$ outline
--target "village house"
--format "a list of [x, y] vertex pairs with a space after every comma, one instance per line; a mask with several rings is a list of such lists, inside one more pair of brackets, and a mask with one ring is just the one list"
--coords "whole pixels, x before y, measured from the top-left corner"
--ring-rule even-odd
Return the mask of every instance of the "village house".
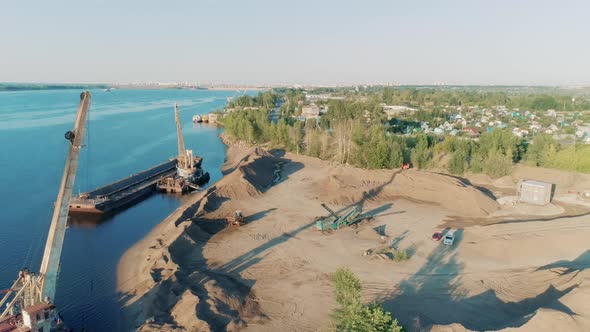
[[577, 128], [576, 132], [576, 136], [580, 138], [585, 137], [586, 137], [590, 138], [590, 125], [582, 126], [578, 125]]
[[551, 124], [547, 129], [551, 131], [548, 133], [556, 133], [559, 129], [555, 124]]
[[525, 129], [521, 129], [517, 127], [514, 127], [512, 131], [515, 136], [522, 138], [522, 137], [526, 137], [529, 133], [529, 131]]
[[389, 120], [390, 119], [403, 113], [412, 113], [416, 111], [417, 111], [417, 109], [405, 106], [399, 105], [390, 105], [382, 104], [380, 105], [384, 108], [383, 109]]
[[530, 130], [536, 133], [537, 132], [538, 132], [543, 128], [538, 124], [532, 124], [529, 126], [529, 130]]
[[311, 103], [311, 104], [303, 106], [301, 116], [305, 118], [305, 119], [318, 118], [320, 114], [320, 109], [315, 103]]
[[475, 138], [480, 136], [480, 134], [478, 130], [476, 128], [468, 127], [463, 129], [463, 132], [470, 136], [470, 137]]

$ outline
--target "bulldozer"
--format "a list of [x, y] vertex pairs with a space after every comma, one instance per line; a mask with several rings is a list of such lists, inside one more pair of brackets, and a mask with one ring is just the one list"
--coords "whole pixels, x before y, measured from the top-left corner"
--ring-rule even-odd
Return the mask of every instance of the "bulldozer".
[[243, 214], [240, 210], [236, 210], [233, 214], [233, 215], [226, 218], [227, 221], [230, 225], [239, 226], [243, 225], [245, 222], [245, 218]]
[[327, 206], [326, 204], [322, 203], [321, 206], [329, 212], [331, 216], [324, 218], [322, 218], [316, 221], [315, 226], [319, 231], [337, 230], [341, 228], [341, 227], [353, 225], [358, 219], [357, 218], [360, 214], [363, 208], [359, 205], [356, 205], [350, 208], [344, 213], [340, 216]]

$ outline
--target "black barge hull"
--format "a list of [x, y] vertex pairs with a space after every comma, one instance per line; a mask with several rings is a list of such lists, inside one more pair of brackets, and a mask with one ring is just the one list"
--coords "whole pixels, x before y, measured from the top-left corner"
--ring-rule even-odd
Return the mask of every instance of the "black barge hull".
[[171, 176], [176, 173], [176, 168], [177, 160], [173, 159], [136, 174], [130, 176], [126, 178], [109, 184], [71, 199], [70, 206], [70, 213], [106, 213], [122, 207], [130, 205], [149, 195], [155, 191], [157, 181], [162, 177]]

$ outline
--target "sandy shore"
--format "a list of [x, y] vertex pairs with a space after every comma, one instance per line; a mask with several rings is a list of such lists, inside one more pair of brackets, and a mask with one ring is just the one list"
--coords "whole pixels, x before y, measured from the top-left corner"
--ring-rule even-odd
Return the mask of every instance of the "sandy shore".
[[[322, 331], [331, 329], [330, 316], [335, 307], [329, 275], [339, 267], [348, 266], [362, 279], [365, 299], [381, 301], [409, 331], [433, 330], [446, 331], [519, 329], [530, 331], [590, 331], [589, 249], [590, 225], [589, 207], [565, 194], [566, 189], [590, 184], [590, 176], [553, 174], [553, 178], [562, 182], [555, 204], [541, 209], [512, 203], [516, 177], [493, 180], [478, 175], [469, 181], [437, 173], [416, 171], [368, 171], [294, 154], [235, 146], [228, 147], [223, 179], [204, 192], [196, 194], [128, 251], [121, 259], [118, 272], [119, 289], [128, 330], [155, 331], [177, 329], [191, 331]], [[322, 201], [338, 212], [360, 203], [365, 219], [357, 226], [326, 234], [317, 231], [313, 225], [316, 217], [328, 215], [321, 205]], [[406, 250], [412, 258], [404, 262], [395, 262], [384, 255], [363, 255], [367, 250], [381, 246], [383, 235], [395, 248]], [[429, 239], [433, 232], [447, 226], [459, 227], [456, 245], [448, 247]], [[224, 218], [239, 209], [247, 216], [247, 224], [240, 227], [227, 227]], [[531, 170], [517, 170], [517, 176], [536, 177]], [[275, 175], [277, 169], [282, 176], [277, 183]]]

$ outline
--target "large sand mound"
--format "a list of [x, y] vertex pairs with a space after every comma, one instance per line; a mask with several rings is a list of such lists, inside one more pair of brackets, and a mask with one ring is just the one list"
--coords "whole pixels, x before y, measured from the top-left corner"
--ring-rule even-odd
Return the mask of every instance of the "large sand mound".
[[399, 174], [395, 177], [392, 183], [384, 188], [384, 193], [389, 196], [400, 196], [423, 201], [436, 203], [449, 210], [459, 212], [463, 215], [470, 216], [485, 216], [497, 210], [499, 206], [495, 199], [486, 195], [481, 191], [457, 178], [450, 176], [441, 174], [418, 171], [407, 171]]
[[275, 179], [274, 172], [276, 165], [280, 162], [280, 158], [275, 157], [268, 152], [259, 148], [248, 149], [242, 157], [230, 167], [231, 173], [225, 176], [216, 186], [216, 196], [231, 199], [242, 199], [256, 196], [270, 187]]
[[339, 171], [318, 183], [318, 196], [326, 198], [332, 204], [346, 205], [366, 201], [379, 201], [403, 198], [419, 202], [436, 204], [445, 209], [467, 217], [478, 217], [487, 216], [500, 208], [498, 204], [493, 198], [459, 178], [442, 174], [423, 171], [409, 170], [401, 172], [350, 170]]

